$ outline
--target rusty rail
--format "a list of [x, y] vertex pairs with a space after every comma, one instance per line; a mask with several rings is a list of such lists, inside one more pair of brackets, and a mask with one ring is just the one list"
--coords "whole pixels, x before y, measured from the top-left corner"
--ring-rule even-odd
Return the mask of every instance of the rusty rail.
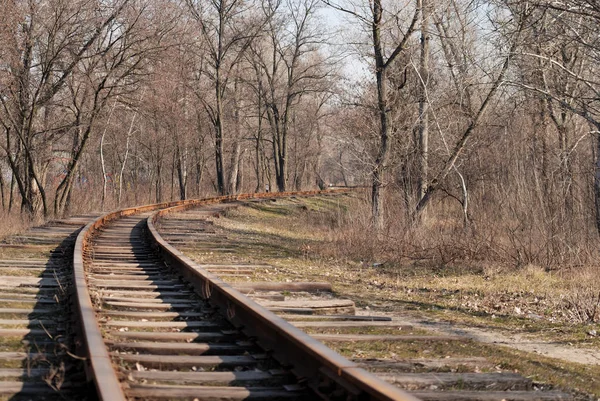
[[[163, 239], [157, 231], [154, 224], [163, 215], [193, 207], [223, 202], [231, 199], [217, 198], [165, 208], [155, 213], [146, 220], [151, 236], [163, 258], [199, 290], [199, 294], [227, 314], [227, 318], [247, 335], [255, 337], [260, 345], [271, 352], [274, 358], [284, 365], [293, 366], [294, 373], [305, 380], [308, 385], [318, 393], [329, 393], [336, 389], [343, 388], [353, 399], [368, 400], [390, 400], [415, 401], [417, 398], [382, 380], [347, 359], [239, 292], [213, 274], [200, 267]], [[271, 197], [281, 197], [293, 195], [313, 195], [319, 192], [301, 193], [262, 194], [252, 196], [246, 195], [235, 197], [236, 200]]]
[[82, 341], [81, 348], [87, 360], [86, 375], [89, 380], [94, 382], [99, 399], [117, 401], [126, 400], [116, 373], [112, 365], [111, 359], [102, 337], [98, 324], [88, 288], [84, 264], [85, 252], [92, 235], [108, 222], [121, 217], [167, 207], [185, 204], [191, 201], [180, 201], [178, 202], [163, 203], [125, 209], [107, 214], [87, 224], [79, 234], [76, 240], [73, 263], [73, 268], [76, 309], [79, 315], [80, 328]]

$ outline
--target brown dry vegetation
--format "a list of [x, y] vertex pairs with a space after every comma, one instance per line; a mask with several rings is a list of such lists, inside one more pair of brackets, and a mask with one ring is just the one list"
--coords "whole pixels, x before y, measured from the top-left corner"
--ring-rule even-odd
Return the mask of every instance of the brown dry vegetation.
[[23, 232], [33, 225], [34, 225], [34, 221], [22, 215], [0, 210], [0, 221], [2, 222], [0, 225], [0, 240], [5, 238], [11, 235]]
[[[286, 200], [228, 210], [225, 217], [213, 219], [218, 231], [239, 245], [231, 252], [210, 251], [210, 247], [190, 248], [186, 252], [196, 260], [209, 263], [237, 262], [270, 263], [271, 268], [257, 269], [255, 274], [241, 280], [306, 281], [331, 281], [337, 296], [352, 298], [367, 313], [381, 313], [474, 327], [484, 330], [552, 342], [567, 347], [598, 349], [600, 338], [588, 334], [600, 327], [588, 316], [582, 316], [580, 312], [594, 302], [584, 294], [597, 292], [600, 288], [597, 282], [589, 279], [596, 271], [595, 267], [547, 270], [536, 265], [517, 266], [508, 260], [495, 259], [483, 253], [476, 259], [442, 261], [436, 235], [420, 241], [429, 245], [411, 254], [400, 244], [394, 249], [396, 239], [382, 236], [374, 242], [372, 232], [356, 223], [361, 215], [360, 196]], [[500, 367], [521, 372], [537, 380], [600, 395], [599, 367], [582, 365], [515, 350], [470, 342], [464, 345], [446, 344], [440, 349], [413, 343], [389, 345], [383, 344], [335, 346], [347, 356], [388, 357], [485, 356]], [[378, 247], [364, 249], [375, 243]], [[449, 237], [446, 246], [452, 245]]]
[[334, 216], [334, 222], [321, 219], [310, 222], [321, 227], [334, 245], [316, 245], [315, 250], [321, 255], [348, 260], [375, 271], [382, 279], [373, 285], [383, 286], [391, 281], [396, 289], [420, 298], [443, 300], [442, 304], [454, 308], [492, 315], [530, 316], [534, 319], [544, 318], [551, 322], [596, 323], [600, 321], [600, 284], [594, 279], [600, 272], [600, 266], [596, 263], [598, 251], [593, 243], [564, 251], [571, 252], [573, 256], [557, 255], [553, 258], [549, 253], [561, 251], [547, 242], [532, 237], [532, 229], [513, 230], [511, 220], [500, 221], [490, 227], [487, 220], [478, 222], [473, 219], [467, 228], [449, 216], [427, 216], [422, 225], [409, 225], [404, 218], [392, 219], [387, 232], [377, 235], [370, 229], [368, 206], [360, 197], [354, 197], [348, 204], [347, 213]]
[[[240, 230], [247, 234], [237, 254], [220, 254], [220, 258], [238, 258], [240, 251], [244, 257], [265, 258], [269, 262], [285, 263], [302, 259], [320, 265], [312, 274], [334, 279], [341, 278], [346, 291], [376, 290], [385, 296], [388, 301], [401, 300], [419, 309], [443, 310], [476, 322], [478, 318], [489, 320], [493, 326], [532, 327], [545, 324], [562, 326], [566, 323], [579, 325], [578, 329], [566, 328], [554, 331], [569, 333], [579, 332], [578, 341], [597, 341], [586, 334], [598, 321], [598, 295], [600, 283], [592, 279], [599, 272], [597, 266], [548, 270], [532, 264], [521, 266], [511, 264], [511, 260], [495, 259], [496, 253], [478, 253], [476, 258], [457, 256], [449, 261], [444, 258], [453, 245], [463, 240], [449, 235], [422, 237], [418, 243], [415, 235], [406, 234], [403, 241], [390, 236], [377, 238], [366, 226], [362, 226], [354, 216], [361, 213], [360, 198], [352, 197], [340, 201], [333, 198], [323, 201], [305, 200], [301, 205], [279, 202], [275, 205], [258, 205], [231, 211], [226, 214], [234, 220], [215, 219], [215, 223]], [[278, 241], [278, 248], [269, 243], [262, 245], [255, 243], [266, 237]], [[203, 259], [212, 257], [211, 252], [195, 255]], [[238, 221], [244, 226], [236, 226], [234, 221]], [[499, 324], [492, 323], [498, 318]]]

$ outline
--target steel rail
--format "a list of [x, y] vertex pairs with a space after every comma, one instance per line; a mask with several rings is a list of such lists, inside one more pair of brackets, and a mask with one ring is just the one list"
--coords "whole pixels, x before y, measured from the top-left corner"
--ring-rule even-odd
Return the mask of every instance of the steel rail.
[[[146, 219], [151, 238], [163, 258], [172, 267], [178, 269], [180, 274], [193, 284], [200, 296], [219, 308], [234, 325], [242, 330], [245, 334], [255, 338], [262, 347], [268, 350], [277, 361], [285, 366], [291, 366], [294, 373], [305, 381], [316, 393], [331, 392], [331, 385], [337, 389], [343, 388], [351, 398], [356, 400], [403, 401], [417, 401], [417, 398], [368, 372], [302, 331], [233, 288], [213, 274], [202, 268], [162, 238], [155, 226], [159, 218], [167, 214], [195, 207], [228, 201], [216, 198], [202, 202], [178, 205], [160, 210]], [[270, 197], [283, 197], [293, 195], [313, 195], [319, 193], [288, 193], [245, 195], [235, 197], [236, 200]]]
[[96, 388], [98, 399], [108, 401], [126, 401], [125, 396], [103, 339], [89, 292], [84, 263], [85, 253], [89, 246], [89, 241], [98, 230], [111, 221], [122, 217], [168, 207], [189, 203], [195, 201], [178, 201], [148, 205], [140, 207], [129, 208], [106, 214], [87, 224], [77, 237], [75, 245], [73, 260], [74, 298], [78, 318], [81, 341], [80, 350], [86, 359], [86, 377], [93, 382]]
[[344, 190], [334, 190], [330, 191], [321, 191], [278, 193], [249, 194], [159, 203], [137, 207], [127, 208], [106, 214], [87, 224], [78, 235], [76, 240], [73, 259], [74, 301], [78, 315], [78, 325], [77, 329], [81, 334], [80, 338], [81, 342], [78, 352], [86, 358], [85, 371], [88, 380], [94, 383], [99, 400], [106, 401], [125, 401], [126, 399], [100, 330], [89, 291], [84, 262], [86, 252], [90, 247], [90, 242], [94, 235], [108, 223], [117, 219], [141, 213], [174, 207], [191, 207], [238, 200], [238, 199], [269, 198], [297, 195], [313, 195], [324, 193], [346, 192]]

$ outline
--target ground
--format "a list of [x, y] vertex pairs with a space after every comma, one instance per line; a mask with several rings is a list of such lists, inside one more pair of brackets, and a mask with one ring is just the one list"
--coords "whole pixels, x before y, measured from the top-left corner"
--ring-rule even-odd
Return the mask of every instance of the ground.
[[[442, 357], [483, 356], [493, 362], [491, 369], [514, 370], [537, 381], [561, 388], [568, 388], [600, 397], [600, 340], [596, 334], [600, 329], [597, 324], [574, 323], [573, 313], [561, 301], [570, 297], [571, 283], [563, 277], [531, 266], [517, 271], [478, 271], [468, 268], [449, 267], [445, 270], [435, 266], [404, 267], [349, 259], [336, 252], [336, 233], [340, 217], [346, 212], [348, 197], [317, 197], [253, 204], [229, 210], [222, 216], [212, 218], [216, 232], [228, 238], [214, 239], [222, 250], [215, 252], [206, 244], [185, 252], [198, 262], [266, 263], [273, 267], [258, 269], [254, 275], [231, 280], [280, 281], [328, 281], [333, 283], [336, 296], [355, 300], [360, 313], [395, 315], [414, 325], [416, 330], [425, 329], [436, 332], [465, 335], [478, 341], [441, 347], [406, 344], [392, 349], [386, 344], [374, 344], [367, 349], [358, 345], [338, 346], [338, 351], [347, 356], [390, 357]], [[233, 242], [237, 244], [234, 249], [226, 246]]]

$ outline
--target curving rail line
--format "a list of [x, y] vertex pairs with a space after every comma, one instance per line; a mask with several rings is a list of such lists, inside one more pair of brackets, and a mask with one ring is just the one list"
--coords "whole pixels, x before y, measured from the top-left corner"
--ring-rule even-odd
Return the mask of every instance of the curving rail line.
[[[82, 352], [86, 355], [88, 379], [94, 382], [100, 400], [118, 401], [133, 398], [201, 398], [218, 399], [273, 398], [363, 400], [417, 400], [414, 397], [372, 375], [245, 296], [214, 275], [202, 269], [161, 238], [154, 226], [155, 219], [164, 214], [199, 206], [256, 198], [270, 198], [297, 195], [310, 196], [321, 192], [256, 194], [157, 204], [123, 210], [105, 215], [86, 226], [77, 238], [74, 256], [74, 275], [77, 307], [81, 324]], [[251, 367], [260, 364], [272, 368], [266, 382], [276, 382], [278, 386], [236, 387], [218, 387], [206, 392], [203, 386], [166, 385], [145, 387], [130, 386], [132, 377], [164, 377], [167, 383], [243, 382], [244, 377], [260, 377], [258, 372], [235, 365], [248, 362]], [[153, 318], [169, 316], [183, 317], [184, 313], [176, 312], [180, 304], [190, 318], [176, 322], [185, 327], [216, 326], [225, 337], [232, 336], [235, 342], [201, 344], [191, 343], [199, 334], [195, 332], [157, 333], [152, 329], [176, 323], [147, 321]], [[193, 364], [204, 363], [201, 355], [226, 349], [241, 353], [227, 371], [195, 375], [187, 372]], [[151, 360], [138, 355], [148, 350], [163, 356], [152, 360], [155, 367], [177, 368], [177, 361], [187, 361], [185, 373], [135, 372], [135, 366], [127, 363], [138, 359]], [[113, 289], [109, 296], [131, 302], [134, 296], [146, 296], [155, 303], [145, 302], [148, 312], [139, 312], [139, 305], [126, 302], [108, 302], [108, 304], [124, 306], [122, 310], [102, 310], [97, 291], [100, 285]], [[136, 316], [139, 322], [121, 321], [122, 326], [129, 325], [143, 328], [135, 333], [115, 333], [120, 337], [142, 341], [128, 343], [116, 341], [110, 334], [111, 317]], [[112, 277], [104, 272], [102, 266], [110, 266], [110, 261], [122, 256], [128, 258], [121, 272]], [[213, 357], [217, 362], [206, 369], [226, 365], [227, 357]], [[178, 290], [152, 293], [163, 286]], [[192, 350], [188, 359], [180, 354]], [[158, 302], [162, 302], [161, 311], [156, 312]], [[105, 250], [95, 252], [101, 243]], [[261, 358], [257, 352], [267, 353]], [[263, 383], [260, 379], [249, 383]], [[167, 306], [171, 312], [163, 312]], [[137, 281], [138, 277], [147, 281]]]

